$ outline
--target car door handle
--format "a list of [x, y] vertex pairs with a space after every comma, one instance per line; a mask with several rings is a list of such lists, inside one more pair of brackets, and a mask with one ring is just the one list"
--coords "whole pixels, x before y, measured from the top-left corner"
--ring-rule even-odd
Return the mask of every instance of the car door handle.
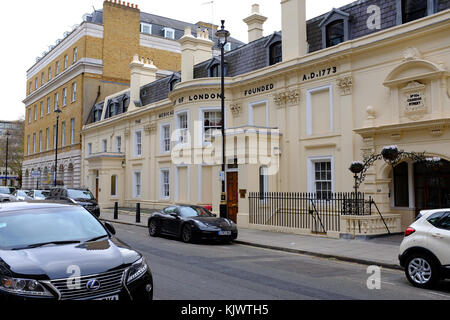
[[443, 237], [443, 235], [438, 233], [433, 233], [432, 235], [433, 237], [442, 239]]

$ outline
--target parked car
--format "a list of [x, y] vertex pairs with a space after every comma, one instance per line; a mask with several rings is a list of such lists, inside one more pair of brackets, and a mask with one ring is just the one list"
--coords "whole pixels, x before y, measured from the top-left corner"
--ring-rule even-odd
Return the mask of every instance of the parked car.
[[0, 202], [13, 202], [17, 201], [17, 199], [13, 194], [15, 190], [15, 188], [11, 187], [0, 186]]
[[33, 200], [33, 199], [30, 195], [30, 190], [15, 190], [13, 194], [17, 199], [19, 201]]
[[187, 243], [196, 240], [216, 240], [226, 242], [234, 241], [238, 235], [237, 225], [232, 220], [217, 217], [209, 211], [202, 207], [198, 206], [184, 205], [172, 206], [156, 212], [149, 217], [148, 222], [149, 234], [153, 237], [163, 234], [175, 236], [180, 238]]
[[401, 244], [399, 258], [400, 264], [405, 270], [406, 277], [414, 286], [422, 288], [429, 288], [435, 286], [440, 279], [450, 278], [450, 209], [440, 209], [436, 210], [421, 211], [415, 222], [406, 229], [404, 238]]
[[47, 198], [50, 194], [50, 190], [30, 190], [29, 193], [30, 197], [35, 200], [43, 200], [47, 199]]
[[51, 189], [50, 193], [47, 198], [49, 200], [63, 200], [67, 201], [83, 206], [87, 210], [97, 217], [100, 217], [100, 211], [97, 200], [95, 198], [92, 194], [89, 189], [85, 188], [75, 188], [59, 187], [55, 187]]
[[0, 211], [0, 300], [126, 300], [153, 300], [153, 280], [151, 270], [142, 255], [115, 237], [114, 227], [108, 223], [103, 224], [87, 211], [83, 207], [65, 202], [33, 201], [2, 204]]

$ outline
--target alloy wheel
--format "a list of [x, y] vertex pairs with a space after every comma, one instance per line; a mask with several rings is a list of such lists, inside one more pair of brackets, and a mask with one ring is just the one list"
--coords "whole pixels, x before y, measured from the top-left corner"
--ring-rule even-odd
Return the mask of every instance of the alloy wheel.
[[432, 270], [431, 266], [426, 259], [418, 257], [417, 257], [410, 261], [410, 262], [408, 266], [408, 272], [411, 279], [415, 282], [420, 285], [424, 285], [430, 282], [430, 281], [432, 277]]
[[192, 231], [190, 226], [189, 225], [185, 225], [187, 226], [183, 227], [182, 234], [182, 240], [187, 243], [191, 242], [192, 238]]

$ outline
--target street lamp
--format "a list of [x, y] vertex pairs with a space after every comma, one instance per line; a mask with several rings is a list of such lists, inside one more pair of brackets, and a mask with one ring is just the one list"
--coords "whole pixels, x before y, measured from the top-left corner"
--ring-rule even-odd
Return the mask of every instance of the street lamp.
[[5, 186], [8, 186], [8, 152], [9, 140], [9, 136], [11, 136], [12, 135], [8, 132], [10, 131], [6, 131], [5, 136], [6, 134], [6, 159], [5, 164], [6, 168], [5, 181]]
[[222, 137], [222, 173], [221, 171], [222, 188], [220, 208], [220, 218], [228, 218], [227, 205], [227, 201], [225, 183], [226, 160], [225, 149], [226, 145], [225, 130], [225, 84], [224, 75], [225, 71], [224, 56], [224, 48], [228, 41], [228, 37], [230, 36], [230, 32], [226, 30], [224, 26], [225, 20], [221, 20], [221, 29], [216, 32], [216, 36], [218, 39], [218, 45], [221, 50], [221, 107], [222, 125], [221, 129]]
[[54, 181], [54, 185], [56, 188], [57, 184], [57, 169], [58, 143], [58, 133], [59, 121], [59, 117], [62, 112], [58, 107], [55, 110], [57, 120], [56, 121], [55, 143], [55, 162]]

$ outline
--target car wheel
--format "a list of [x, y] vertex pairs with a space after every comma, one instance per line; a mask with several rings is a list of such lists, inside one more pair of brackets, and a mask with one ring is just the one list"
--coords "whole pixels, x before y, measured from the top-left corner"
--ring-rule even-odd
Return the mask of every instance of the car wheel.
[[187, 224], [182, 228], [181, 238], [183, 242], [188, 243], [192, 242], [193, 238], [192, 227], [188, 224]]
[[438, 267], [434, 260], [429, 256], [425, 254], [414, 254], [407, 259], [405, 267], [405, 272], [406, 276], [410, 283], [417, 287], [422, 288], [431, 288], [436, 284], [439, 279], [439, 274]]
[[157, 225], [155, 220], [151, 220], [149, 224], [149, 233], [151, 237], [157, 237], [159, 233], [158, 230]]

